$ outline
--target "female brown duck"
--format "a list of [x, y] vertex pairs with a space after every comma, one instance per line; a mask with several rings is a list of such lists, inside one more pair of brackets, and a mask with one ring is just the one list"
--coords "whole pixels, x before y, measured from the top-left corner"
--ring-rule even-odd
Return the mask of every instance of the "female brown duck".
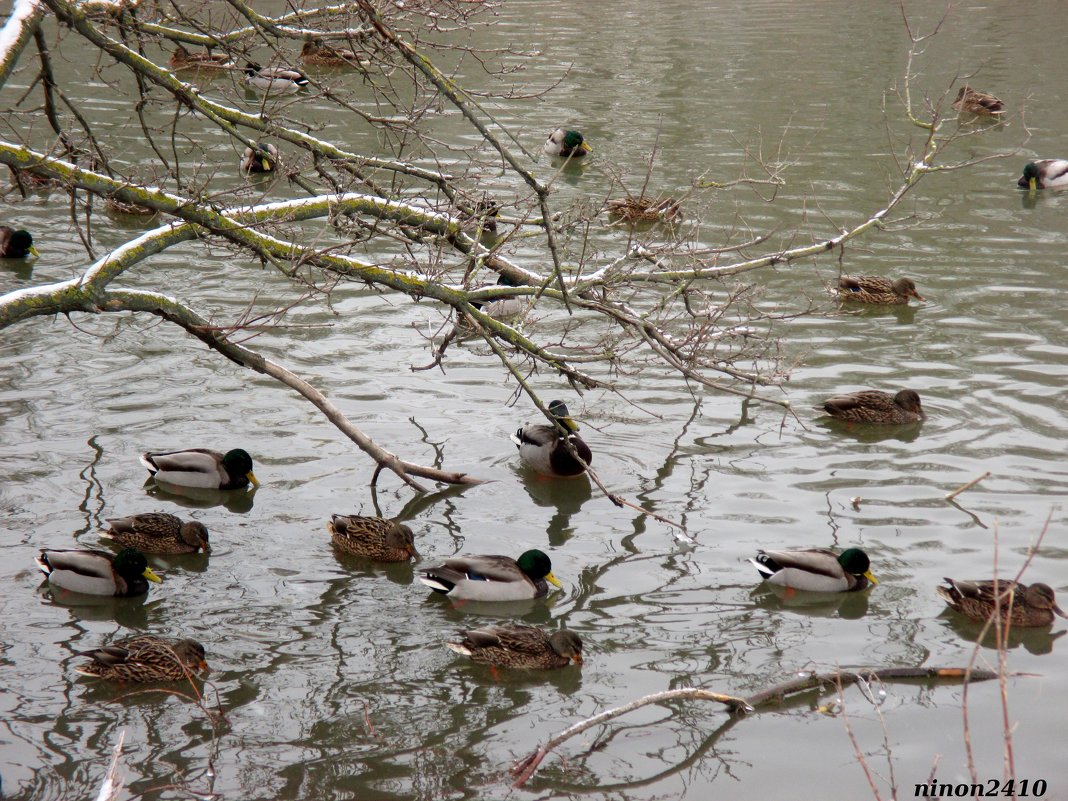
[[822, 407], [827, 414], [835, 418], [852, 422], [891, 425], [899, 425], [918, 422], [926, 418], [917, 392], [905, 389], [892, 396], [879, 390], [865, 390], [832, 397], [826, 400]]
[[459, 631], [463, 639], [459, 642], [446, 642], [446, 646], [455, 652], [470, 657], [473, 661], [498, 667], [534, 669], [552, 669], [566, 666], [572, 662], [582, 664], [582, 640], [576, 633], [563, 629], [549, 633], [537, 627], [514, 624]]
[[1029, 586], [1010, 580], [961, 581], [946, 577], [947, 587], [937, 586], [937, 592], [952, 609], [976, 621], [984, 622], [999, 611], [1002, 621], [1009, 620], [1013, 626], [1032, 627], [1048, 626], [1053, 622], [1054, 614], [1068, 618], [1056, 603], [1054, 589], [1043, 583], [1036, 583]]
[[413, 532], [410, 527], [392, 520], [374, 516], [340, 515], [335, 514], [327, 524], [327, 529], [331, 534], [332, 542], [340, 551], [382, 562], [405, 562], [412, 558], [420, 558], [414, 546]]
[[902, 277], [892, 281], [890, 279], [878, 276], [841, 276], [838, 285], [838, 292], [841, 299], [873, 304], [896, 305], [908, 304], [910, 296], [921, 301], [925, 300], [918, 292], [915, 284], [911, 279]]

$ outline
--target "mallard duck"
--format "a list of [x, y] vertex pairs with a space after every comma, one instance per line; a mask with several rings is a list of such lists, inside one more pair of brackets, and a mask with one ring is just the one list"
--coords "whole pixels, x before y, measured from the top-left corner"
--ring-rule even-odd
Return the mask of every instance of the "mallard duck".
[[126, 517], [107, 520], [111, 531], [102, 532], [100, 536], [112, 540], [125, 547], [136, 548], [143, 553], [160, 554], [179, 554], [194, 553], [201, 550], [206, 554], [211, 553], [208, 532], [205, 526], [197, 521], [184, 521], [172, 514], [159, 512], [137, 514]]
[[406, 525], [376, 516], [333, 515], [325, 527], [330, 531], [333, 544], [343, 552], [383, 562], [403, 562], [420, 556], [415, 548], [412, 529]]
[[169, 60], [170, 67], [175, 70], [182, 70], [215, 71], [219, 72], [231, 70], [235, 65], [226, 54], [214, 54], [210, 52], [202, 53], [192, 53], [180, 43], [176, 43], [174, 51]]
[[31, 171], [8, 165], [13, 182], [22, 193], [65, 188], [65, 184], [60, 180], [35, 173]]
[[[1015, 626], [1026, 627], [1048, 626], [1052, 623], [1054, 614], [1068, 618], [1056, 603], [1054, 590], [1045, 583], [1036, 583], [1029, 586], [1010, 580], [961, 581], [946, 577], [947, 587], [939, 586], [936, 591], [952, 609], [976, 621], [984, 622], [993, 616], [996, 608], [1000, 608], [1000, 617]], [[1000, 602], [995, 601], [996, 593], [1000, 593]]]
[[548, 591], [547, 582], [558, 588], [563, 587], [553, 574], [549, 557], [539, 549], [525, 551], [518, 559], [495, 555], [464, 556], [447, 559], [442, 565], [425, 569], [420, 581], [434, 590], [456, 600], [493, 601], [512, 601], [544, 597]]
[[853, 422], [892, 425], [899, 425], [917, 422], [925, 419], [918, 393], [912, 390], [902, 390], [893, 395], [877, 390], [865, 390], [829, 398], [825, 401], [822, 408], [830, 417]]
[[142, 634], [119, 639], [109, 645], [78, 653], [90, 658], [90, 662], [75, 668], [75, 672], [82, 675], [123, 682], [175, 681], [194, 677], [208, 669], [204, 647], [195, 640], [164, 637]]
[[757, 556], [749, 560], [757, 569], [765, 581], [798, 590], [821, 592], [848, 592], [859, 591], [878, 583], [870, 568], [870, 561], [865, 552], [857, 548], [850, 548], [839, 554], [827, 549], [811, 549], [758, 551]]
[[992, 94], [976, 91], [966, 85], [961, 87], [953, 104], [954, 109], [971, 114], [989, 116], [997, 116], [1004, 113], [1004, 103]]
[[148, 581], [159, 583], [163, 580], [149, 567], [143, 554], [132, 548], [125, 548], [116, 554], [95, 550], [42, 550], [36, 561], [42, 571], [47, 575], [49, 584], [71, 591], [94, 595], [128, 597], [145, 594], [148, 590]]
[[39, 256], [37, 249], [33, 245], [33, 236], [25, 230], [17, 230], [5, 225], [0, 225], [0, 258], [23, 258], [28, 255]]
[[497, 229], [497, 221], [500, 211], [500, 204], [488, 198], [483, 198], [475, 203], [473, 207], [465, 207], [460, 210], [460, 220], [471, 221], [471, 225], [464, 225], [467, 230], [478, 228], [483, 232], [495, 233]]
[[564, 667], [572, 661], [576, 664], [582, 664], [582, 640], [576, 633], [563, 629], [549, 633], [537, 627], [516, 624], [459, 631], [463, 639], [459, 642], [445, 642], [446, 646], [455, 652], [470, 657], [473, 661], [500, 667], [535, 669], [548, 669]]
[[630, 224], [645, 222], [660, 222], [672, 224], [682, 220], [681, 201], [671, 197], [663, 197], [653, 198], [641, 196], [636, 198], [610, 199], [606, 201], [605, 206], [608, 214]]
[[109, 212], [115, 214], [144, 217], [150, 217], [158, 214], [158, 210], [135, 203], [125, 201], [112, 197], [108, 197], [105, 201], [106, 207]]
[[1031, 189], [1060, 188], [1068, 186], [1068, 160], [1054, 159], [1042, 159], [1029, 162], [1025, 165], [1022, 176], [1018, 180], [1018, 186]]
[[275, 93], [292, 93], [309, 85], [309, 80], [304, 74], [297, 70], [289, 67], [262, 67], [254, 62], [248, 62], [245, 69], [244, 82], [248, 85], [267, 91]]
[[250, 482], [255, 488], [260, 485], [253, 472], [253, 461], [244, 449], [233, 449], [224, 454], [212, 450], [196, 448], [171, 452], [145, 452], [139, 459], [156, 480], [180, 486], [224, 490], [245, 488]]
[[265, 173], [275, 171], [279, 153], [276, 145], [256, 142], [256, 148], [246, 147], [244, 151], [241, 166], [242, 171], [248, 173]]
[[586, 143], [582, 134], [578, 131], [559, 128], [551, 133], [543, 147], [544, 152], [549, 156], [569, 158], [581, 158], [591, 151], [590, 146]]
[[370, 65], [370, 60], [360, 53], [351, 48], [335, 46], [324, 41], [311, 39], [306, 41], [302, 47], [301, 56], [302, 63], [313, 66], [341, 68], [366, 67]]
[[839, 296], [843, 299], [872, 304], [900, 305], [908, 303], [910, 296], [921, 301], [925, 300], [918, 292], [912, 279], [902, 277], [894, 280], [878, 276], [841, 276], [838, 285]]
[[[472, 301], [471, 305], [493, 318], [505, 322], [509, 322], [523, 314], [530, 308], [530, 300], [525, 297], [511, 297], [486, 302]], [[519, 285], [502, 273], [496, 281], [496, 286], [515, 287]], [[461, 325], [465, 329], [469, 327], [464, 319]]]
[[[545, 424], [529, 424], [517, 430], [510, 438], [517, 446], [522, 463], [542, 474], [553, 477], [570, 477], [581, 475], [592, 462], [592, 453], [589, 447], [577, 434], [578, 426], [570, 417], [565, 403], [555, 399], [548, 406], [549, 413], [569, 432], [566, 440], [556, 427]], [[571, 443], [584, 464], [578, 461], [567, 448], [566, 441]]]

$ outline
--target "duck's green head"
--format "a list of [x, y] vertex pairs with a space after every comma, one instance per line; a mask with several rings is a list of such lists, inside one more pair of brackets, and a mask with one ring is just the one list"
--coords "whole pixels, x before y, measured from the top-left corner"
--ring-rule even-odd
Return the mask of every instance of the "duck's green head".
[[544, 579], [556, 587], [562, 588], [562, 585], [552, 572], [551, 560], [545, 553], [537, 549], [533, 549], [525, 552], [516, 560], [517, 564], [522, 572], [533, 581]]
[[33, 245], [33, 237], [27, 230], [16, 230], [11, 234], [9, 242], [11, 252], [24, 255], [29, 254], [36, 257], [40, 254]]
[[559, 400], [552, 400], [548, 406], [548, 410], [553, 417], [570, 433], [576, 433], [580, 428], [569, 415], [568, 409], [565, 403]]
[[253, 463], [249, 454], [244, 449], [232, 449], [225, 454], [223, 458], [223, 465], [227, 471], [232, 475], [244, 475], [255, 488], [260, 485], [253, 472]]
[[155, 583], [161, 583], [163, 579], [150, 568], [144, 555], [138, 550], [131, 548], [124, 548], [113, 558], [113, 568], [118, 575], [126, 579], [131, 579], [137, 577], [142, 577]]
[[255, 157], [260, 160], [261, 165], [264, 172], [268, 172], [273, 171], [274, 166], [271, 160], [271, 154], [267, 146], [260, 142], [255, 142]]
[[864, 551], [858, 548], [850, 548], [840, 554], [837, 561], [846, 572], [852, 575], [863, 576], [874, 585], [879, 583], [870, 570], [870, 559]]
[[584, 153], [591, 152], [592, 148], [585, 142], [582, 134], [575, 130], [566, 130], [563, 142], [566, 149], [571, 150], [578, 148]]
[[1040, 177], [1040, 167], [1034, 162], [1028, 162], [1024, 168], [1021, 184], [1025, 184], [1033, 191], [1038, 189], [1038, 181]]

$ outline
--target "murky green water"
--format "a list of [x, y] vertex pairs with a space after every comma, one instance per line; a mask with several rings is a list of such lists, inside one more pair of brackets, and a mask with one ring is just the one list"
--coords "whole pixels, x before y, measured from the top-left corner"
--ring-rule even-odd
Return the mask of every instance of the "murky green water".
[[[0, 507], [5, 512], [0, 771], [9, 798], [91, 798], [119, 730], [127, 730], [126, 772], [135, 791], [176, 798], [175, 781], [235, 799], [539, 798], [572, 794], [611, 798], [872, 798], [848, 731], [886, 783], [891, 763], [900, 799], [929, 777], [965, 781], [960, 686], [887, 685], [880, 715], [859, 691], [845, 694], [847, 717], [819, 714], [815, 695], [733, 724], [718, 707], [650, 708], [566, 744], [524, 791], [508, 791], [509, 762], [576, 720], [651, 692], [689, 685], [746, 695], [812, 668], [967, 665], [976, 631], [947, 615], [933, 589], [942, 576], [989, 577], [997, 537], [1001, 570], [1012, 575], [1051, 515], [1049, 533], [1027, 576], [1066, 593], [1065, 466], [1065, 193], [1027, 201], [1014, 182], [1028, 156], [1066, 157], [1060, 38], [1048, 15], [1062, 5], [957, 7], [918, 64], [913, 91], [937, 98], [958, 72], [1021, 108], [1032, 135], [1017, 155], [925, 179], [901, 211], [902, 224], [846, 246], [842, 271], [913, 276], [928, 302], [905, 310], [840, 312], [824, 293], [840, 271], [833, 258], [742, 275], [766, 311], [789, 315], [814, 304], [826, 313], [776, 323], [792, 378], [783, 386], [803, 424], [773, 408], [696, 390], [654, 369], [617, 379], [630, 401], [594, 391], [581, 398], [551, 374], [535, 377], [543, 397], [564, 397], [586, 427], [600, 477], [614, 490], [688, 526], [698, 545], [681, 545], [670, 528], [616, 508], [581, 483], [551, 484], [522, 476], [507, 434], [534, 417], [483, 347], [451, 347], [444, 371], [409, 372], [431, 358], [425, 336], [442, 322], [439, 309], [345, 285], [333, 290], [331, 309], [310, 301], [252, 344], [310, 379], [377, 441], [406, 457], [498, 480], [422, 502], [388, 478], [372, 498], [369, 462], [294, 393], [237, 368], [155, 320], [122, 317], [35, 320], [4, 331], [0, 343]], [[618, 3], [580, 13], [561, 3], [507, 2], [477, 41], [540, 51], [517, 80], [539, 88], [572, 71], [548, 97], [497, 103], [496, 113], [534, 151], [558, 123], [582, 127], [598, 158], [559, 183], [559, 205], [608, 194], [613, 171], [637, 192], [660, 127], [651, 189], [682, 194], [700, 173], [717, 182], [738, 178], [746, 148], [790, 165], [774, 204], [745, 188], [693, 193], [686, 202], [695, 239], [705, 245], [771, 231], [773, 244], [827, 237], [883, 204], [906, 128], [890, 89], [901, 82], [907, 44], [898, 7], [827, 0], [813, 3]], [[497, 613], [541, 624], [563, 622], [587, 641], [587, 663], [549, 675], [493, 677], [440, 646], [455, 628], [487, 622], [491, 615], [428, 597], [407, 566], [374, 568], [334, 555], [323, 525], [331, 512], [376, 511], [407, 515], [427, 561], [461, 552], [512, 553], [543, 547], [568, 590], [554, 600]], [[94, 546], [103, 518], [157, 509], [181, 512], [207, 524], [216, 550], [209, 559], [155, 558], [167, 579], [146, 598], [70, 607], [40, 589], [32, 558], [40, 547]], [[129, 629], [193, 636], [205, 643], [213, 670], [208, 701], [227, 713], [215, 734], [193, 703], [74, 680], [71, 656]], [[1058, 625], [1014, 639], [1007, 667], [1033, 675], [1007, 683], [1017, 777], [1048, 781], [1048, 798], [1068, 798], [1060, 748], [1067, 661]], [[256, 293], [263, 308], [293, 297], [285, 279], [249, 260], [191, 242], [139, 266], [122, 284], [164, 290], [228, 320]], [[745, 559], [761, 546], [856, 545], [870, 552], [882, 584], [869, 594], [797, 607], [759, 587]], [[196, 445], [248, 448], [264, 485], [250, 502], [208, 507], [146, 489], [138, 452]], [[44, 256], [33, 265], [0, 264], [0, 291], [76, 275], [86, 263], [62, 196], [7, 197], [3, 222], [33, 229]], [[930, 417], [917, 434], [871, 437], [821, 424], [811, 407], [841, 390], [916, 388]], [[1003, 776], [1000, 692], [993, 682], [968, 689], [971, 738], [980, 780]], [[1027, 137], [1018, 119], [957, 143], [949, 162], [1011, 152]], [[98, 82], [91, 111], [103, 128], [128, 123], [127, 100]], [[587, 254], [590, 269], [621, 256], [625, 231], [595, 227]], [[359, 147], [375, 141], [363, 120], [333, 119], [328, 133]], [[443, 141], [474, 141], [451, 109], [432, 122]], [[100, 216], [95, 230], [103, 248], [124, 242], [130, 231]], [[993, 475], [949, 505], [943, 495], [987, 470]], [[520, 190], [492, 172], [480, 186], [514, 198]], [[563, 317], [549, 308], [533, 331], [550, 336]], [[2, 95], [6, 106], [30, 78], [22, 73]], [[933, 24], [927, 7], [911, 9], [920, 27]], [[219, 164], [238, 160], [220, 137]], [[232, 186], [237, 169], [214, 180]]]

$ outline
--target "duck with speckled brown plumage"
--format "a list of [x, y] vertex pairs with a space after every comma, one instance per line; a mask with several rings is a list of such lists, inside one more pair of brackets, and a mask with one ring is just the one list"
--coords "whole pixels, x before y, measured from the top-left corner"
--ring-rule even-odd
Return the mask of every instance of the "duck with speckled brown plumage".
[[371, 61], [367, 56], [350, 47], [344, 47], [316, 39], [306, 40], [302, 48], [301, 59], [303, 63], [310, 66], [347, 69], [370, 67]]
[[180, 43], [176, 43], [174, 51], [169, 60], [170, 67], [175, 71], [224, 72], [234, 69], [236, 65], [232, 61], [228, 55], [205, 52], [192, 53]]
[[975, 90], [966, 85], [961, 87], [953, 104], [955, 110], [980, 116], [1001, 116], [1004, 112], [1004, 105], [1002, 101], [992, 94]]
[[838, 292], [840, 299], [870, 304], [891, 305], [901, 305], [908, 304], [910, 298], [915, 298], [921, 301], [926, 300], [918, 292], [915, 284], [911, 279], [902, 277], [894, 280], [879, 276], [848, 276], [844, 275], [839, 278]]
[[184, 521], [172, 514], [161, 512], [148, 512], [107, 520], [110, 530], [99, 535], [124, 547], [135, 548], [143, 553], [158, 554], [183, 554], [201, 552], [211, 554], [208, 532], [205, 526], [197, 521]]
[[1048, 584], [1036, 583], [1029, 586], [1012, 580], [961, 581], [946, 577], [944, 581], [950, 586], [936, 588], [938, 593], [952, 609], [978, 622], [985, 622], [999, 612], [1001, 619], [1019, 627], [1039, 627], [1051, 625], [1055, 615], [1068, 618], [1056, 603], [1054, 590]]
[[413, 558], [419, 559], [419, 555], [415, 548], [413, 532], [410, 527], [393, 520], [375, 516], [341, 515], [334, 514], [326, 526], [331, 535], [332, 543], [342, 552], [382, 562], [405, 562]]
[[918, 393], [912, 390], [904, 389], [893, 395], [877, 390], [867, 390], [831, 397], [823, 403], [822, 408], [830, 417], [851, 422], [885, 425], [902, 425], [918, 422], [925, 419]]
[[195, 677], [208, 669], [204, 647], [197, 640], [173, 638], [141, 634], [119, 639], [106, 646], [78, 653], [90, 658], [89, 662], [74, 669], [77, 674], [108, 680], [139, 683], [158, 681], [172, 681]]
[[582, 639], [575, 633], [562, 628], [551, 633], [533, 626], [513, 624], [459, 631], [462, 638], [460, 642], [446, 642], [446, 646], [455, 652], [470, 658], [475, 662], [499, 667], [529, 669], [553, 669], [582, 663]]

